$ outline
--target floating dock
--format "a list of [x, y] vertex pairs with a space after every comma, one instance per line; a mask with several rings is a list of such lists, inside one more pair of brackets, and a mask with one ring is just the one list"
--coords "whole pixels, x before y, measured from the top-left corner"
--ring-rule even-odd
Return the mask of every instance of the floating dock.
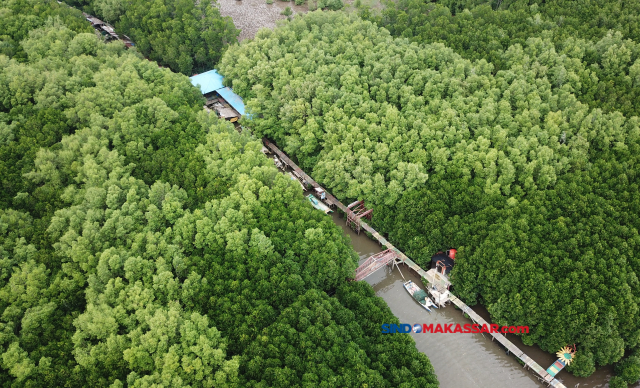
[[[434, 278], [434, 270], [426, 271], [419, 266], [400, 251], [364, 221], [359, 220], [359, 227], [370, 233], [386, 250], [372, 257], [356, 270], [356, 279], [361, 280], [383, 266], [382, 262], [386, 263], [390, 262], [389, 253], [391, 253], [422, 277], [432, 282], [437, 286], [439, 282]], [[566, 388], [563, 384], [552, 376], [542, 367], [500, 333], [489, 333], [511, 353], [524, 362], [525, 366], [530, 368], [536, 373], [538, 378], [550, 386], [557, 388]], [[278, 157], [282, 163], [290, 168], [309, 185], [314, 189], [322, 187], [303, 171], [271, 142], [267, 138], [263, 138], [264, 145]], [[448, 299], [464, 313], [468, 315], [472, 321], [481, 325], [485, 324], [489, 326], [490, 324], [454, 295], [448, 292]], [[357, 203], [346, 206], [326, 191], [326, 202], [336, 206], [347, 214], [351, 212], [351, 206]]]

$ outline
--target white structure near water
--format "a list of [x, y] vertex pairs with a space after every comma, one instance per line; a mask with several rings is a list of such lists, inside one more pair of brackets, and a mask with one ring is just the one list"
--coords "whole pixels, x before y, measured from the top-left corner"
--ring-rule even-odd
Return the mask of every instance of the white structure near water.
[[444, 307], [450, 300], [450, 295], [449, 288], [451, 285], [451, 283], [446, 275], [439, 272], [434, 268], [427, 271], [424, 275], [424, 277], [427, 281], [429, 283], [427, 291], [430, 293], [435, 303], [439, 305]]

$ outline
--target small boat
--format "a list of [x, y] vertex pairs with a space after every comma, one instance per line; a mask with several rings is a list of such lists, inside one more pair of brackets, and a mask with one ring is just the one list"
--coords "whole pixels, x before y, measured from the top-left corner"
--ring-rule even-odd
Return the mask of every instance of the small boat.
[[312, 206], [319, 210], [320, 210], [328, 214], [333, 212], [329, 207], [320, 201], [314, 196], [310, 193], [307, 197], [310, 202], [311, 202]]
[[277, 168], [284, 170], [284, 167], [282, 163], [278, 157], [276, 156], [274, 156], [273, 161]]
[[304, 186], [297, 177], [290, 172], [289, 173], [289, 174], [292, 180], [298, 182], [300, 185], [303, 191], [305, 191], [305, 187]]
[[416, 285], [413, 281], [409, 280], [403, 284], [404, 287], [415, 300], [423, 307], [428, 311], [431, 312], [431, 308], [439, 308], [429, 297], [427, 293]]

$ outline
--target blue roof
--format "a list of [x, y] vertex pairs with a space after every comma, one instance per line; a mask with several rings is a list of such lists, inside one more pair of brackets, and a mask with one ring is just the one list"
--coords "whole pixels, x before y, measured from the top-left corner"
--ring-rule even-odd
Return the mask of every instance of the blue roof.
[[242, 98], [238, 95], [233, 92], [228, 86], [223, 88], [215, 91], [231, 105], [236, 111], [242, 115], [246, 114], [245, 113], [245, 107]]
[[211, 70], [206, 72], [190, 77], [191, 83], [195, 86], [201, 85], [200, 87], [202, 94], [206, 94], [225, 87], [222, 82], [223, 78], [216, 70]]

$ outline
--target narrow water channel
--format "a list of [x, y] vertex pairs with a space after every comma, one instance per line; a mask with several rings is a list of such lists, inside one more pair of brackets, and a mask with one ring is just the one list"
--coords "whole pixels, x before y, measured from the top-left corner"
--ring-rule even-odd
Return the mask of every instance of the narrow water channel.
[[[476, 388], [480, 387], [511, 388], [546, 387], [532, 371], [524, 369], [515, 356], [507, 353], [505, 349], [487, 334], [412, 334], [418, 350], [426, 354], [430, 359], [442, 388]], [[396, 317], [403, 323], [465, 324], [472, 322], [452, 306], [435, 310], [431, 313], [427, 312], [412, 299], [402, 286], [404, 278], [421, 284], [419, 276], [407, 267], [402, 264], [399, 270], [385, 267], [364, 280], [372, 285], [377, 295], [384, 299]], [[556, 377], [568, 388], [605, 388], [609, 379], [614, 373], [611, 367], [599, 368], [593, 375], [587, 378], [578, 378], [562, 370]], [[346, 226], [344, 218], [333, 212], [332, 219], [350, 238], [353, 247], [362, 261], [371, 255], [381, 251], [380, 245], [363, 233], [359, 235]], [[524, 346], [519, 338], [508, 333], [506, 337], [545, 369], [556, 360], [556, 356], [542, 351], [538, 346]], [[487, 310], [479, 305], [472, 308], [487, 321], [491, 321]], [[632, 388], [640, 388], [640, 384], [636, 384]]]

